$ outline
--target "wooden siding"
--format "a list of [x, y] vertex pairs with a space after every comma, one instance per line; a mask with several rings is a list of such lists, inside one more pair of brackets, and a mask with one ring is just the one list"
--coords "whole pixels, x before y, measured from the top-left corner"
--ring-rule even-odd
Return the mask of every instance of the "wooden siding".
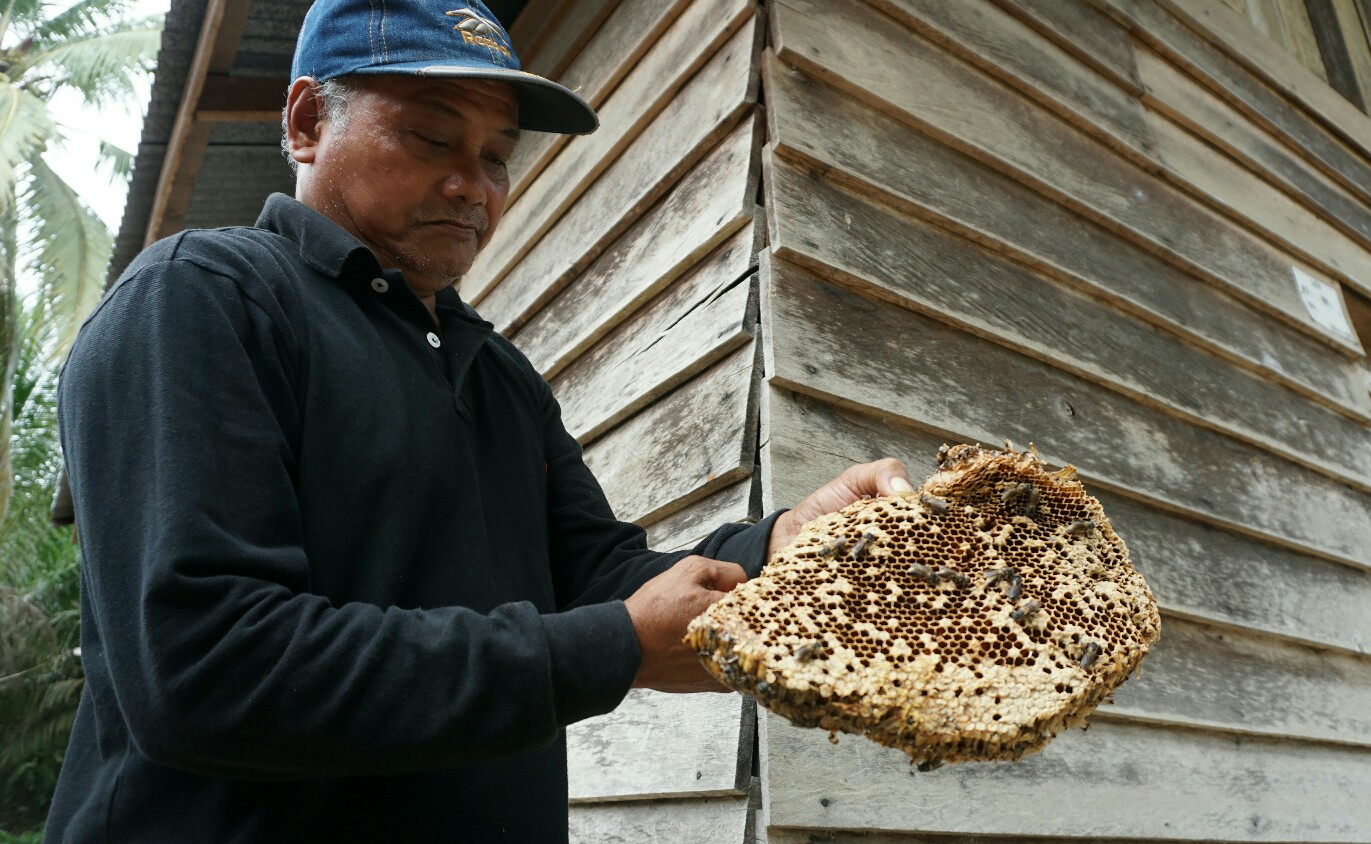
[[759, 732], [763, 825], [768, 841], [980, 841], [979, 835], [1035, 840], [1371, 841], [1371, 532], [1371, 417], [1362, 340], [1349, 322], [1315, 317], [1298, 292], [1295, 269], [1321, 280], [1358, 309], [1371, 283], [1371, 123], [1289, 54], [1273, 60], [1250, 16], [1286, 13], [1281, 2], [1245, 2], [1240, 14], [1217, 0], [871, 0], [835, 6], [818, 0], [773, 0], [768, 7], [769, 47], [761, 59], [768, 116], [762, 201], [769, 241], [759, 267], [759, 330], [767, 380], [760, 396], [762, 508], [790, 505], [852, 462], [898, 455], [922, 478], [942, 442], [1034, 443], [1048, 461], [1073, 464], [1106, 507], [1156, 594], [1164, 616], [1162, 638], [1142, 670], [1082, 732], [1075, 730], [1022, 764], [953, 766], [918, 775], [900, 753], [848, 736], [837, 743], [764, 713]]
[[[761, 492], [756, 462], [761, 384], [757, 258], [764, 229], [757, 212], [763, 123], [757, 105], [763, 19], [754, 0], [534, 0], [511, 32], [527, 67], [575, 88], [598, 109], [602, 128], [587, 137], [527, 134], [512, 161], [512, 195], [497, 233], [462, 283], [460, 293], [524, 351], [554, 389], [564, 418], [620, 518], [644, 524], [655, 549], [688, 548], [726, 521], [759, 517]], [[636, 689], [615, 712], [573, 725], [568, 731], [572, 840], [588, 842], [643, 841], [736, 844], [753, 840], [760, 789], [755, 773], [756, 704], [735, 694], [671, 695]]]
[[[1020, 765], [958, 765], [917, 775], [898, 752], [791, 726], [736, 695], [673, 696], [635, 690], [618, 710], [568, 729], [573, 841], [850, 842], [1111, 841], [1371, 841], [1371, 475], [1371, 404], [1364, 344], [1371, 284], [1371, 120], [1332, 90], [1309, 64], [1317, 48], [1300, 0], [751, 0], [533, 0], [513, 32], [527, 65], [576, 87], [601, 113], [602, 130], [581, 138], [530, 134], [514, 157], [511, 202], [497, 234], [460, 289], [548, 379], [618, 515], [644, 524], [656, 549], [688, 548], [726, 519], [752, 518], [793, 503], [852, 463], [897, 455], [921, 479], [942, 442], [1033, 443], [1049, 461], [1074, 463], [1125, 538], [1165, 615], [1163, 638], [1141, 672], [1091, 722]], [[1333, 291], [1331, 316], [1306, 307], [1297, 272]]]

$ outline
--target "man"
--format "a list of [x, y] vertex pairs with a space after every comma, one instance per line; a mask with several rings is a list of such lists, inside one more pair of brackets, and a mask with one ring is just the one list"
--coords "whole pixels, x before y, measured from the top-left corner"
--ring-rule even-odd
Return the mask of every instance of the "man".
[[565, 88], [519, 71], [506, 35], [480, 3], [452, 10], [422, 1], [320, 0], [300, 33], [285, 116], [286, 146], [297, 167], [297, 198], [271, 197], [255, 227], [185, 232], [149, 247], [128, 269], [83, 329], [61, 378], [61, 422], [83, 548], [82, 649], [88, 679], [46, 833], [51, 841], [555, 841], [567, 838], [564, 726], [614, 708], [632, 686], [681, 691], [718, 689], [680, 641], [686, 624], [793, 536], [801, 523], [866, 495], [910, 488], [896, 460], [854, 467], [792, 510], [755, 525], [724, 525], [687, 555], [649, 552], [641, 529], [615, 520], [544, 380], [453, 289], [499, 221], [509, 186], [505, 165], [522, 130], [588, 132], [597, 124], [591, 108]]

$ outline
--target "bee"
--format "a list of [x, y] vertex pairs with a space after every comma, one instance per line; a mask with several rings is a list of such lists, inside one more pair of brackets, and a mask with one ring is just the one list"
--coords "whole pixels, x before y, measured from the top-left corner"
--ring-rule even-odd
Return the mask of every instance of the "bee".
[[961, 588], [969, 588], [971, 584], [970, 579], [964, 574], [951, 569], [947, 567], [942, 567], [933, 573], [933, 577], [938, 581], [945, 580], [950, 580], [956, 585]]
[[876, 726], [876, 730], [884, 730], [895, 727], [905, 721], [905, 715], [900, 711], [896, 709], [890, 711]]
[[994, 586], [1015, 574], [1015, 570], [1011, 567], [1006, 567], [1008, 568], [991, 570], [984, 572], [983, 576], [987, 582], [987, 586]]
[[1035, 599], [1029, 599], [1023, 606], [1015, 610], [1011, 613], [1011, 617], [1016, 621], [1021, 621], [1032, 618], [1041, 608], [1041, 604]]
[[800, 662], [807, 662], [819, 658], [827, 656], [827, 649], [823, 642], [817, 640], [796, 647], [792, 652], [792, 657]]
[[1002, 491], [999, 496], [1002, 503], [1007, 506], [1013, 501], [1025, 495], [1032, 487], [1030, 483], [1024, 482], [1009, 487]]
[[1002, 491], [999, 496], [1002, 503], [1006, 508], [1010, 507], [1012, 502], [1018, 501], [1022, 503], [1021, 513], [1031, 517], [1037, 515], [1039, 502], [1041, 495], [1039, 490], [1030, 483], [1026, 482], [1021, 482]]
[[919, 563], [913, 563], [909, 566], [908, 571], [915, 579], [932, 583], [937, 583], [933, 569], [926, 565]]
[[984, 573], [988, 586], [994, 586], [1001, 582], [1006, 582], [1009, 586], [1008, 597], [1010, 601], [1016, 601], [1022, 593], [1022, 578], [1013, 566], [991, 571]]
[[947, 460], [950, 450], [950, 446], [944, 442], [939, 448], [936, 455], [936, 462], [938, 467], [941, 468]]
[[860, 559], [870, 542], [876, 538], [874, 534], [868, 532], [863, 534], [854, 545], [851, 552], [851, 556], [855, 559]]
[[949, 503], [944, 499], [924, 493], [920, 495], [919, 502], [936, 514], [943, 515], [947, 513], [949, 509]]
[[831, 557], [840, 553], [846, 549], [848, 543], [845, 538], [839, 537], [833, 539], [824, 545], [820, 551], [821, 557]]
[[770, 694], [772, 690], [772, 685], [764, 681], [756, 683], [756, 693], [762, 696], [766, 696]]
[[1009, 580], [1009, 590], [1007, 598], [1011, 601], [1016, 601], [1022, 593], [1023, 583], [1022, 579], [1018, 573], [1014, 571]]
[[1089, 519], [1077, 519], [1070, 524], [1066, 531], [1069, 536], [1076, 536], [1088, 533], [1096, 529], [1095, 523]]
[[1096, 662], [1101, 650], [1101, 646], [1095, 642], [1088, 642], [1080, 658], [1080, 664], [1083, 669], [1088, 669]]

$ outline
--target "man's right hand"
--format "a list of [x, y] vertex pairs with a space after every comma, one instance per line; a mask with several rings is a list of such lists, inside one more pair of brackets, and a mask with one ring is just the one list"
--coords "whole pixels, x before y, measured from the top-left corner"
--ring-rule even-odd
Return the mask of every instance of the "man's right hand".
[[688, 623], [733, 588], [748, 579], [742, 567], [735, 564], [693, 555], [681, 559], [671, 568], [648, 581], [625, 601], [637, 635], [642, 655], [642, 662], [633, 684], [634, 688], [650, 688], [667, 692], [728, 691], [705, 671], [697, 656], [683, 641]]

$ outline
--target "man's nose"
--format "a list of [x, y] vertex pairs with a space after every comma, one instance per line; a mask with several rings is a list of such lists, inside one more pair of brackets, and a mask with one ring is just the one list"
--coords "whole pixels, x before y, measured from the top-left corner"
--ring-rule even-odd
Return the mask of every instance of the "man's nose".
[[441, 189], [444, 196], [450, 199], [461, 199], [470, 205], [484, 205], [487, 199], [486, 180], [483, 164], [479, 154], [473, 153], [458, 157], [443, 181]]

